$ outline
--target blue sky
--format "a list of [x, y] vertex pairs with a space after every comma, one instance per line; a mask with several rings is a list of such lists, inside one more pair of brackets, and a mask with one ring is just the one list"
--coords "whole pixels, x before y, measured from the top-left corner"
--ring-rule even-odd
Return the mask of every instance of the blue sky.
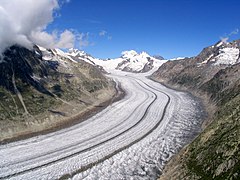
[[[240, 36], [237, 32], [240, 27], [240, 15], [239, 11], [240, 5], [240, 0], [70, 0], [70, 3], [65, 3], [58, 12], [58, 16], [48, 28], [49, 31], [56, 29], [71, 29], [82, 34], [82, 41], [81, 48], [96, 57], [103, 58], [110, 58], [119, 57], [122, 51], [127, 50], [145, 51], [152, 55], [161, 55], [166, 58], [185, 56], [192, 56], [196, 55], [205, 47], [213, 44], [220, 40], [220, 37], [229, 37], [231, 40], [240, 38]], [[80, 44], [76, 44], [76, 48], [80, 48]]]

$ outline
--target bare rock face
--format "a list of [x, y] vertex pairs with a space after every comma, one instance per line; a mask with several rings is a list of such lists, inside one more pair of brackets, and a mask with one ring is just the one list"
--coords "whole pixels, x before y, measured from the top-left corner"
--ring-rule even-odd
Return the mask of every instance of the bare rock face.
[[143, 68], [140, 72], [142, 73], [150, 71], [154, 66], [153, 65], [153, 61], [150, 57], [148, 60], [148, 63], [145, 64]]
[[198, 56], [181, 60], [169, 61], [161, 66], [152, 76], [153, 79], [163, 82], [167, 85], [177, 87], [197, 94], [201, 97], [209, 97], [208, 101], [216, 107], [215, 111], [211, 112], [209, 106], [205, 107], [211, 115], [207, 120], [211, 122], [197, 138], [170, 161], [168, 165], [166, 166], [160, 179], [240, 179], [240, 91], [240, 83], [239, 40], [228, 43], [219, 42], [212, 46], [203, 49], [203, 50]]
[[[51, 95], [45, 87], [44, 88], [43, 82], [39, 82], [35, 77], [43, 78], [49, 75], [49, 71], [54, 71], [54, 70], [53, 66], [49, 65], [48, 62], [41, 62], [41, 53], [37, 48], [35, 52], [34, 51], [30, 51], [22, 47], [17, 46], [13, 46], [11, 47], [5, 51], [3, 60], [0, 66], [0, 72], [1, 70], [0, 79], [0, 86], [1, 86], [12, 92], [14, 92], [15, 88], [14, 90], [13, 78], [22, 82], [28, 84], [32, 86], [41, 92], [46, 94]], [[56, 65], [57, 67], [57, 62]]]

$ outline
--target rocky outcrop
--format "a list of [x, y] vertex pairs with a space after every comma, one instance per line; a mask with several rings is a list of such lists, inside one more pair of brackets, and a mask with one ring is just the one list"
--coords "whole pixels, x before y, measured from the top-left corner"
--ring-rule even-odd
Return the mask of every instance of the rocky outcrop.
[[[187, 90], [199, 96], [200, 98], [207, 97], [208, 104], [205, 104], [210, 116], [208, 119], [208, 125], [203, 131], [191, 144], [186, 147], [177, 155], [173, 158], [165, 168], [163, 174], [159, 179], [239, 179], [240, 175], [240, 89], [240, 77], [239, 50], [239, 41], [234, 41], [230, 43], [219, 42], [213, 46], [204, 49], [198, 56], [181, 60], [168, 62], [161, 66], [157, 72], [151, 77], [156, 80], [160, 81], [167, 85], [177, 88]], [[210, 108], [210, 104], [215, 106], [215, 112]]]

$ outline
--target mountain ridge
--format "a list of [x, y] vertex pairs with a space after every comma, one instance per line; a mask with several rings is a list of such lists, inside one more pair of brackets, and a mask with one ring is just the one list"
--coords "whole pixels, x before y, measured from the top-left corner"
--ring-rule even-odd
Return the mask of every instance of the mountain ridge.
[[113, 98], [116, 92], [114, 83], [109, 79], [103, 75], [102, 71], [98, 67], [84, 61], [76, 61], [61, 51], [56, 49], [46, 49], [35, 45], [31, 50], [25, 48], [21, 46], [16, 45], [8, 48], [3, 54], [0, 69], [1, 69], [0, 80], [0, 110], [1, 140], [14, 137], [23, 134], [42, 130], [50, 128], [58, 124], [66, 121], [73, 116], [94, 108], [100, 104]]
[[[239, 152], [240, 144], [240, 130], [239, 126], [240, 100], [240, 67], [239, 58], [240, 40], [227, 43], [223, 42], [219, 42], [214, 45], [203, 49], [199, 55], [191, 58], [186, 58], [182, 60], [169, 61], [162, 66], [150, 77], [169, 86], [186, 90], [201, 98], [205, 102], [206, 110], [210, 113], [203, 126], [203, 132], [191, 143], [182, 150], [179, 154], [175, 155], [166, 166], [160, 179], [238, 179], [240, 176], [240, 156]], [[234, 50], [228, 52], [229, 48]]]
[[160, 57], [156, 58], [143, 51], [144, 52], [137, 53], [135, 50], [123, 51], [121, 57], [113, 59], [102, 60], [102, 59], [95, 58], [88, 54], [83, 51], [80, 51], [76, 49], [71, 49], [65, 54], [67, 54], [75, 59], [81, 60], [81, 58], [86, 61], [94, 65], [98, 65], [103, 67], [106, 70], [110, 70], [110, 71], [115, 69], [123, 71], [138, 73], [148, 72], [149, 71], [154, 67], [158, 67], [165, 62], [162, 57]]

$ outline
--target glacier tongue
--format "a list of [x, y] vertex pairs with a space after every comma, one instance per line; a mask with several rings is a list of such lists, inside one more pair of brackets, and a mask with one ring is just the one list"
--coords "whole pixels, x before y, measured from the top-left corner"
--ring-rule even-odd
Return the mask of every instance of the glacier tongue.
[[121, 100], [112, 104], [101, 112], [80, 124], [52, 133], [0, 146], [0, 178], [17, 179], [57, 179], [65, 177], [76, 179], [155, 179], [160, 175], [163, 168], [167, 161], [185, 145], [191, 141], [201, 130], [201, 119], [202, 114], [199, 102], [186, 93], [174, 91], [163, 86], [146, 78], [165, 61], [153, 60], [154, 67], [148, 73], [136, 74], [127, 72], [123, 72], [114, 69], [124, 60], [128, 60], [133, 68], [138, 67], [139, 63], [147, 62], [151, 57], [145, 52], [138, 54], [132, 51], [124, 53], [123, 57], [113, 60], [107, 60], [105, 61], [94, 58], [84, 52], [73, 49], [66, 53], [58, 49], [48, 50], [40, 47], [44, 60], [51, 60], [57, 58], [59, 62], [67, 65], [67, 61], [72, 61], [85, 60], [91, 63], [102, 66], [111, 73], [109, 77], [115, 80], [126, 92], [126, 96]]
[[101, 112], [81, 123], [59, 131], [44, 135], [0, 146], [0, 153], [1, 157], [0, 166], [0, 178], [17, 179], [57, 179], [64, 177], [75, 179], [154, 179], [159, 176], [166, 162], [185, 145], [191, 141], [201, 131], [201, 113], [199, 103], [186, 93], [174, 91], [148, 79], [146, 77], [150, 72], [143, 74], [136, 74], [114, 70], [109, 76], [122, 85], [122, 87], [126, 92], [126, 96], [121, 100], [112, 104]]
[[[171, 101], [174, 101], [174, 106], [170, 106], [165, 116], [166, 119], [148, 136], [132, 146], [88, 170], [78, 174], [74, 175], [72, 179], [76, 180], [79, 179], [142, 179], [157, 179], [161, 173], [165, 165], [173, 155], [180, 151], [180, 149], [191, 141], [201, 130], [200, 126], [201, 126], [202, 113], [200, 104], [187, 94], [180, 92], [172, 91], [174, 90], [167, 90], [171, 97]], [[160, 86], [149, 80], [146, 81], [153, 87], [159, 88]], [[165, 87], [160, 87], [162, 88], [166, 90]]]

